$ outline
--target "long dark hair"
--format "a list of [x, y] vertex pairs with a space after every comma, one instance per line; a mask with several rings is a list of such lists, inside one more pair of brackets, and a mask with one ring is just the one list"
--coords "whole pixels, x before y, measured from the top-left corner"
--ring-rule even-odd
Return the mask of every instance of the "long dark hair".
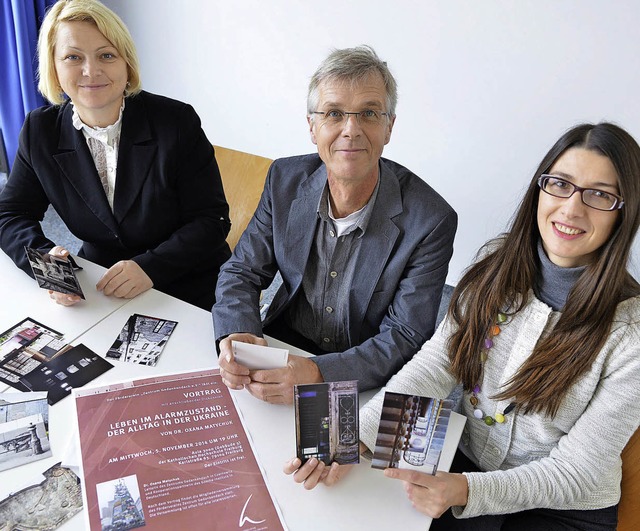
[[613, 165], [618, 176], [620, 193], [625, 201], [612, 235], [600, 249], [597, 258], [589, 264], [570, 292], [561, 316], [553, 332], [539, 341], [529, 357], [515, 375], [494, 398], [498, 400], [513, 399], [524, 412], [544, 413], [554, 416], [569, 387], [589, 369], [608, 337], [617, 305], [623, 300], [640, 292], [640, 286], [626, 270], [632, 243], [640, 221], [640, 147], [626, 131], [610, 123], [579, 125], [569, 130], [559, 139], [542, 160], [515, 214], [508, 232], [488, 245], [488, 254], [468, 269], [455, 289], [449, 309], [449, 316], [457, 326], [449, 341], [449, 355], [454, 373], [468, 392], [481, 378], [480, 356], [485, 338], [498, 313], [508, 307], [511, 314], [521, 310], [527, 301], [527, 294], [533, 286], [538, 265], [537, 246], [540, 236], [537, 224], [537, 210], [540, 191], [537, 182], [540, 175], [548, 172], [559, 157], [569, 149], [578, 147], [596, 152], [607, 157]]

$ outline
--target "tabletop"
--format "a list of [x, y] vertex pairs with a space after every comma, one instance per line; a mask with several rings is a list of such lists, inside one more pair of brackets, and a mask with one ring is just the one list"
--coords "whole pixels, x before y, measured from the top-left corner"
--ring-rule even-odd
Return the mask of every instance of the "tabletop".
[[[212, 321], [210, 313], [153, 289], [129, 301], [105, 296], [95, 290], [95, 284], [105, 269], [80, 259], [83, 269], [78, 276], [87, 299], [72, 307], [60, 307], [50, 300], [46, 291], [39, 288], [35, 281], [16, 268], [6, 256], [0, 252], [0, 275], [6, 280], [4, 289], [6, 300], [13, 301], [0, 307], [0, 325], [6, 329], [25, 318], [30, 317], [64, 334], [66, 341], [75, 345], [82, 343], [103, 357], [130, 316], [135, 313], [179, 321], [155, 368], [112, 360], [114, 367], [86, 385], [93, 386], [135, 378], [217, 367]], [[289, 530], [393, 529], [400, 524], [404, 530], [427, 530], [431, 519], [414, 510], [404, 492], [403, 483], [385, 478], [380, 470], [373, 469], [364, 461], [335, 486], [328, 488], [323, 485], [309, 492], [282, 472], [283, 464], [296, 454], [294, 406], [273, 405], [258, 400], [243, 390], [232, 393], [270, 490]], [[50, 458], [0, 472], [0, 496], [4, 497], [15, 489], [22, 479], [36, 476], [57, 462], [78, 460], [74, 434], [75, 422], [75, 404], [71, 396], [50, 407], [50, 438], [53, 454]], [[59, 528], [65, 531], [86, 529], [83, 514], [78, 514]], [[444, 450], [440, 467], [449, 467], [456, 444], [449, 444], [454, 449]], [[294, 354], [309, 355], [296, 348], [268, 338], [269, 345], [287, 348]], [[360, 396], [361, 405], [373, 395], [369, 392]], [[460, 419], [451, 419], [456, 430], [461, 430]]]

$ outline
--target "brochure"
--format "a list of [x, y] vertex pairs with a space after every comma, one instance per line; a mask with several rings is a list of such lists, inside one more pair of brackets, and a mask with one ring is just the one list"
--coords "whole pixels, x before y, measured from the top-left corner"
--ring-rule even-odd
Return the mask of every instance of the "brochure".
[[152, 530], [224, 530], [233, 529], [282, 530], [283, 526], [228, 388], [222, 382], [218, 370], [209, 370], [138, 380], [91, 389], [74, 390], [75, 395], [88, 525], [92, 531], [144, 527]]
[[74, 347], [64, 343], [62, 334], [28, 318], [0, 334], [0, 380], [20, 391], [48, 391], [48, 401], [51, 406], [69, 394], [72, 388], [82, 386], [114, 366], [102, 358], [82, 344]]
[[297, 454], [303, 463], [314, 456], [328, 465], [335, 461], [340, 464], [355, 464], [359, 462], [359, 440], [358, 395], [357, 380], [316, 384], [295, 385], [294, 390]]
[[418, 469], [423, 473], [436, 474], [452, 412], [453, 401], [389, 392], [385, 393], [378, 434], [371, 467], [383, 469], [388, 468], [401, 468]]
[[33, 461], [50, 457], [52, 454], [48, 437], [48, 408], [46, 393], [0, 393], [0, 471], [29, 463]]
[[107, 353], [107, 357], [127, 362], [155, 367], [165, 345], [178, 323], [174, 321], [148, 316], [132, 314]]
[[75, 273], [72, 260], [56, 257], [47, 253], [43, 253], [31, 248], [25, 247], [25, 251], [36, 280], [41, 288], [66, 294], [77, 295], [85, 299], [82, 289]]

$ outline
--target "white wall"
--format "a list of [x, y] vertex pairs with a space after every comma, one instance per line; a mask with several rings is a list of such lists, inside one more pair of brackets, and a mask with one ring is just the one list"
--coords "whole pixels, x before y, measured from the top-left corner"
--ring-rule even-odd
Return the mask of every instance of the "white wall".
[[[306, 87], [311, 74], [331, 49], [368, 43], [387, 61], [399, 84], [398, 117], [385, 155], [412, 169], [441, 193], [459, 213], [459, 227], [448, 282], [455, 283], [481, 243], [504, 229], [540, 159], [565, 129], [582, 121], [614, 120], [640, 141], [640, 69], [637, 62], [640, 45], [640, 3], [635, 0], [483, 0], [426, 0], [418, 1], [326, 0], [322, 2], [283, 0], [105, 0], [128, 24], [138, 47], [145, 89], [190, 102], [201, 116], [206, 133], [213, 143], [274, 158], [313, 151], [305, 118]], [[636, 241], [634, 256], [640, 257], [640, 244]], [[638, 278], [640, 268], [633, 264], [631, 269]]]

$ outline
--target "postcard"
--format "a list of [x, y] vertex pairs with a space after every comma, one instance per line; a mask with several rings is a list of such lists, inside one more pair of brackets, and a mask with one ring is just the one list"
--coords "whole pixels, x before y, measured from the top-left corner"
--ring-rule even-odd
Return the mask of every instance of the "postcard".
[[316, 384], [295, 385], [294, 390], [297, 454], [303, 463], [314, 456], [328, 465], [335, 461], [340, 464], [355, 464], [359, 462], [359, 440], [358, 397], [357, 380]]
[[0, 393], [0, 471], [29, 463], [33, 461], [50, 457], [52, 454], [48, 437], [48, 408], [46, 393]]
[[174, 321], [148, 316], [132, 314], [107, 353], [108, 358], [116, 359], [120, 361], [150, 366], [155, 366], [166, 344], [178, 323]]
[[21, 378], [35, 369], [45, 362], [67, 351], [71, 346], [64, 343], [62, 334], [30, 318], [27, 318], [0, 334], [0, 380], [21, 391], [31, 390], [21, 382]]
[[50, 468], [44, 471], [40, 477], [33, 478], [22, 486], [8, 481], [0, 483], [0, 525], [3, 525], [2, 529], [13, 530], [28, 530], [51, 531], [61, 526], [82, 509], [82, 496], [80, 480], [73, 472], [58, 463]]
[[286, 367], [288, 359], [288, 350], [284, 349], [259, 345], [252, 344], [236, 341], [232, 341], [232, 347], [235, 359], [240, 364], [250, 369], [273, 369]]
[[440, 458], [443, 449], [448, 426], [452, 413], [453, 401], [389, 392], [385, 392], [383, 406], [375, 450], [373, 456], [372, 467], [381, 469], [390, 468], [401, 468], [418, 469], [422, 472], [433, 474], [437, 471]]
[[66, 294], [77, 295], [85, 299], [83, 292], [74, 270], [74, 262], [65, 258], [60, 258], [31, 248], [25, 247], [26, 253], [36, 280], [41, 288]]
[[143, 527], [156, 530], [226, 531], [230, 529], [283, 530], [281, 518], [266, 484], [252, 447], [228, 388], [223, 384], [218, 370], [206, 370], [130, 381], [74, 391], [86, 505], [87, 530], [102, 531]]
[[21, 383], [31, 391], [48, 391], [48, 404], [53, 405], [71, 393], [72, 389], [81, 387], [112, 368], [112, 364], [82, 344], [72, 347], [63, 354], [43, 363], [20, 379]]

